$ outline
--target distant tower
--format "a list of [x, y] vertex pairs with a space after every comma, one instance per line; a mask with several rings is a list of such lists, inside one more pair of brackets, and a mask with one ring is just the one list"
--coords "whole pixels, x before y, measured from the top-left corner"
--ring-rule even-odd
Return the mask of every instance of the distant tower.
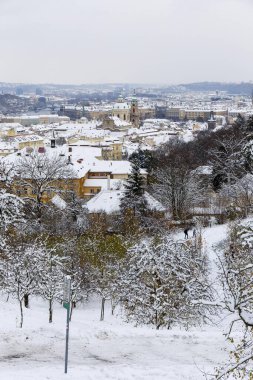
[[212, 110], [210, 113], [210, 119], [208, 121], [208, 130], [212, 130], [215, 129], [216, 125], [216, 119], [214, 117], [214, 113]]
[[119, 103], [123, 103], [124, 101], [124, 99], [122, 95], [120, 95], [117, 101]]
[[135, 96], [135, 90], [134, 92], [134, 96], [133, 96], [131, 101], [130, 116], [130, 120], [135, 127], [138, 128], [139, 126], [140, 119], [138, 107], [138, 102], [136, 97]]

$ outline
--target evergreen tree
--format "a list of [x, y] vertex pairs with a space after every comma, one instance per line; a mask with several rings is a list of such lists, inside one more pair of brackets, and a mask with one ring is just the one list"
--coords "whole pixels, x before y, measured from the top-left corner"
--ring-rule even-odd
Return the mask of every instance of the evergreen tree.
[[141, 216], [145, 215], [147, 206], [147, 202], [144, 195], [145, 183], [144, 179], [140, 172], [140, 167], [137, 161], [132, 161], [132, 171], [125, 185], [124, 195], [121, 201], [121, 209], [124, 214], [127, 210], [131, 210], [134, 216]]
[[138, 150], [131, 154], [130, 158], [129, 156], [129, 161], [134, 163], [138, 163], [138, 166], [141, 168], [148, 170], [148, 172], [150, 171], [152, 159], [153, 158], [152, 155], [151, 151], [147, 150], [142, 150], [139, 148]]

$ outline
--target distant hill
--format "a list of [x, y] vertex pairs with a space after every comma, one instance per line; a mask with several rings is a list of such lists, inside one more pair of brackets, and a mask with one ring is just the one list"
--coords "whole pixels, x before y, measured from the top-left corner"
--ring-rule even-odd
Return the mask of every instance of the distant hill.
[[31, 100], [27, 98], [24, 98], [9, 94], [0, 94], [0, 114], [4, 115], [8, 114], [12, 115], [21, 114], [30, 110]]
[[253, 83], [248, 82], [234, 83], [211, 82], [198, 82], [196, 83], [183, 84], [179, 86], [186, 88], [184, 89], [188, 90], [193, 91], [225, 91], [230, 94], [232, 94], [251, 95], [251, 94], [253, 90]]

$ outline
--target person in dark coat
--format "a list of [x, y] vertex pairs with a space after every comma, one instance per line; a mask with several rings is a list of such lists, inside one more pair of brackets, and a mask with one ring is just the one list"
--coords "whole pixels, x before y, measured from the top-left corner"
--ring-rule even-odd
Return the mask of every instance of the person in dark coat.
[[187, 228], [184, 230], [185, 238], [186, 239], [188, 239], [188, 234], [189, 228]]

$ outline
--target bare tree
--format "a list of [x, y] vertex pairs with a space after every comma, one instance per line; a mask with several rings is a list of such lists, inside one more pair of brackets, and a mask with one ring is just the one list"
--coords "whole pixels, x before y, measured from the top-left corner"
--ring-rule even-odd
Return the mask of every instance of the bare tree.
[[151, 187], [153, 191], [154, 196], [160, 200], [162, 204], [168, 207], [174, 219], [178, 220], [183, 219], [188, 215], [189, 211], [197, 201], [201, 201], [203, 185], [194, 172], [194, 170], [198, 165], [192, 154], [192, 150], [191, 145], [176, 140], [164, 145], [161, 149], [158, 149], [155, 153], [153, 169], [151, 175], [153, 179]]
[[247, 173], [244, 177], [236, 180], [233, 184], [224, 184], [220, 190], [219, 194], [224, 200], [228, 207], [233, 206], [238, 212], [245, 216], [247, 216], [251, 206], [253, 205], [253, 178], [252, 174]]
[[163, 326], [169, 327], [174, 323], [180, 323], [186, 326], [197, 323], [204, 319], [207, 314], [208, 309], [214, 307], [212, 292], [208, 280], [208, 264], [206, 256], [198, 242], [189, 245], [184, 242], [175, 242], [168, 236], [164, 236], [159, 239], [145, 239], [140, 243], [128, 250], [125, 260], [123, 262], [124, 265], [119, 272], [118, 285], [118, 290], [121, 302], [124, 307], [127, 319], [135, 321], [138, 324], [153, 324], [158, 329]]
[[239, 178], [246, 174], [247, 172], [245, 164], [245, 158], [243, 154], [242, 155], [242, 150], [245, 145], [247, 141], [245, 136], [239, 136], [231, 130], [231, 133], [224, 138], [216, 138], [216, 147], [210, 150], [209, 154], [210, 156], [211, 163], [213, 166], [213, 179], [214, 187], [218, 189], [225, 183], [230, 184], [235, 182]]
[[193, 172], [186, 168], [180, 167], [175, 167], [172, 165], [168, 165], [157, 170], [155, 176], [156, 182], [153, 186], [153, 190], [156, 196], [162, 203], [168, 207], [171, 212], [174, 219], [185, 219], [189, 213], [190, 209], [195, 205], [203, 200], [203, 186]]
[[14, 176], [14, 164], [8, 162], [3, 159], [1, 159], [0, 162], [0, 181], [1, 187], [5, 189], [9, 189], [11, 186]]
[[21, 190], [24, 195], [29, 192], [29, 197], [27, 198], [35, 203], [37, 218], [40, 219], [42, 211], [43, 201], [46, 196], [50, 196], [51, 192], [60, 192], [61, 183], [72, 178], [73, 178], [73, 171], [72, 167], [66, 159], [58, 155], [49, 155], [45, 153], [39, 153], [37, 152], [23, 157], [19, 160], [15, 169], [16, 176], [15, 187], [20, 190]]
[[220, 271], [220, 278], [224, 294], [223, 307], [229, 314], [231, 318], [231, 322], [226, 336], [232, 345], [230, 352], [230, 361], [217, 370], [216, 379], [228, 379], [232, 373], [236, 379], [243, 378], [252, 379], [253, 345], [253, 290], [252, 286], [253, 266], [253, 228], [252, 224], [235, 224], [231, 226], [228, 238], [218, 255]]
[[25, 306], [28, 307], [28, 296], [36, 293], [39, 269], [37, 258], [32, 245], [19, 245], [15, 247], [6, 246], [0, 262], [0, 268], [1, 286], [7, 294], [11, 294], [18, 300], [20, 308], [20, 326], [22, 329], [23, 323], [23, 302], [25, 302]]
[[51, 323], [53, 319], [53, 305], [56, 300], [60, 301], [62, 298], [62, 288], [64, 280], [65, 268], [67, 261], [66, 257], [63, 257], [57, 254], [56, 245], [52, 248], [48, 248], [44, 243], [39, 243], [36, 248], [36, 253], [38, 264], [39, 271], [38, 282], [38, 294], [43, 298], [48, 301], [49, 309], [49, 323]]
[[0, 190], [0, 228], [6, 229], [11, 226], [14, 226], [23, 222], [24, 220], [24, 216], [23, 211], [24, 203], [21, 198], [20, 198], [15, 195], [8, 193], [4, 190]]

